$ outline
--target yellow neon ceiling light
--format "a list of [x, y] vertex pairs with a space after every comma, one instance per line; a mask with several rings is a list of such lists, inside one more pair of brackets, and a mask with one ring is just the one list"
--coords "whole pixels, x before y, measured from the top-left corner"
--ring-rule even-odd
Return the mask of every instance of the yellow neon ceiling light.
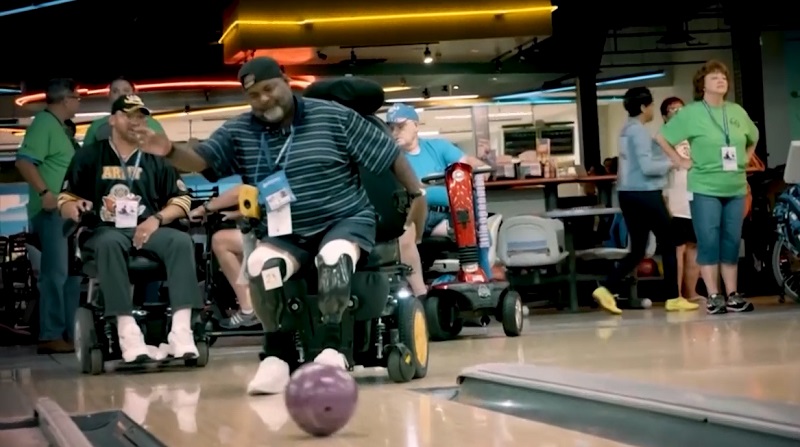
[[225, 31], [217, 43], [222, 44], [226, 37], [239, 25], [268, 26], [284, 26], [289, 27], [306, 26], [315, 24], [377, 21], [442, 18], [456, 18], [485, 15], [490, 16], [530, 13], [551, 13], [556, 10], [557, 6], [538, 6], [536, 7], [478, 10], [445, 11], [396, 14], [385, 14], [339, 17], [313, 18], [298, 20], [235, 20]]

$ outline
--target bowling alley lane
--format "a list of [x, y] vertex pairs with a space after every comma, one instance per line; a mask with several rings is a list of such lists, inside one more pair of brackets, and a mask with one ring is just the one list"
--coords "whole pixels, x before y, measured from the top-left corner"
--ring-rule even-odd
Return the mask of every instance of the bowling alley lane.
[[617, 318], [595, 313], [551, 316], [534, 314], [527, 319], [524, 337], [506, 338], [499, 327], [469, 328], [460, 340], [432, 344], [429, 378], [403, 385], [391, 384], [380, 369], [355, 371], [360, 387], [359, 404], [353, 419], [341, 432], [328, 439], [310, 439], [289, 420], [281, 396], [246, 397], [244, 387], [257, 368], [256, 346], [237, 346], [241, 340], [223, 340], [227, 347], [214, 348], [208, 368], [196, 370], [177, 368], [157, 372], [113, 373], [95, 377], [77, 375], [72, 356], [55, 356], [53, 365], [24, 368], [18, 362], [16, 375], [24, 390], [33, 397], [50, 396], [70, 414], [121, 409], [168, 446], [276, 446], [280, 445], [395, 446], [621, 446], [626, 444], [589, 433], [566, 429], [457, 403], [421, 389], [456, 386], [455, 380], [462, 368], [480, 363], [501, 362], [545, 365], [598, 373], [721, 394], [771, 401], [800, 404], [800, 344], [800, 309], [793, 306], [765, 306], [756, 314], [709, 317], [700, 313], [666, 314], [660, 309], [632, 312]]

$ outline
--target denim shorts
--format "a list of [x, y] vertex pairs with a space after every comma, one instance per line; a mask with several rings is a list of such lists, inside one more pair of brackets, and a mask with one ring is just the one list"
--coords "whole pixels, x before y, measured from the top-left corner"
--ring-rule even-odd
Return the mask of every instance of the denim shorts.
[[738, 264], [744, 217], [745, 201], [745, 196], [727, 197], [718, 197], [694, 193], [690, 205], [694, 230], [697, 241], [697, 261], [699, 265]]
[[446, 212], [430, 210], [429, 211], [426, 218], [424, 233], [422, 233], [426, 236], [430, 236], [432, 231], [443, 221], [450, 221], [450, 214]]

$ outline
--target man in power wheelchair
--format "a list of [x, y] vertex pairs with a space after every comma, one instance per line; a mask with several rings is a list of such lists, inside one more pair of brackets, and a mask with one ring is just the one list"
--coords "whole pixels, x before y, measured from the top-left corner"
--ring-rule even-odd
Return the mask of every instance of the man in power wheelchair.
[[[200, 335], [193, 332], [193, 310], [203, 306], [196, 278], [193, 243], [190, 236], [178, 226], [179, 219], [186, 217], [190, 206], [187, 190], [177, 171], [162, 159], [137, 150], [136, 128], [143, 125], [149, 111], [137, 96], [129, 95], [120, 98], [113, 103], [110, 117], [111, 139], [97, 142], [78, 151], [69, 166], [58, 202], [61, 217], [77, 222], [84, 227], [77, 238], [82, 254], [83, 270], [91, 279], [88, 300], [76, 314], [76, 349], [83, 372], [100, 373], [107, 354], [117, 354], [126, 363], [137, 363], [168, 358], [181, 359], [191, 363], [206, 363], [207, 347], [203, 346], [202, 360], [196, 341]], [[164, 279], [168, 285], [172, 316], [166, 343], [160, 348], [145, 344], [145, 336], [136, 317], [143, 314], [134, 310], [131, 284], [139, 281], [150, 282]], [[94, 283], [98, 284], [102, 300], [94, 300]], [[99, 321], [95, 321], [95, 309], [99, 315]]]
[[[305, 350], [304, 360], [312, 358], [317, 362], [346, 367], [350, 344], [347, 335], [348, 325], [343, 323], [353, 300], [351, 291], [355, 268], [365, 262], [375, 246], [376, 214], [358, 174], [360, 168], [381, 176], [391, 172], [412, 198], [411, 209], [425, 207], [421, 184], [391, 138], [353, 110], [336, 103], [293, 95], [279, 64], [272, 58], [260, 57], [249, 60], [240, 70], [239, 78], [252, 110], [226, 122], [195, 149], [168, 141], [165, 137], [146, 130], [141, 133], [141, 147], [148, 152], [166, 157], [179, 169], [202, 173], [211, 181], [233, 175], [241, 175], [244, 185], [257, 185], [258, 195], [250, 198], [248, 217], [259, 219], [255, 204], [266, 211], [267, 234], [247, 256], [245, 272], [250, 280], [250, 296], [266, 333], [264, 359], [248, 389], [252, 393], [281, 393], [289, 381], [290, 365], [296, 358], [295, 332], [283, 330], [275, 312], [294, 295], [283, 284], [306, 269], [316, 267], [319, 281], [318, 306], [305, 306], [318, 314], [314, 322], [313, 346]], [[421, 357], [427, 360], [427, 352], [419, 350], [418, 355], [401, 356], [410, 364]], [[424, 316], [417, 314], [412, 321], [424, 323]], [[286, 349], [295, 349], [295, 354], [287, 356]], [[302, 331], [307, 338], [310, 331]]]

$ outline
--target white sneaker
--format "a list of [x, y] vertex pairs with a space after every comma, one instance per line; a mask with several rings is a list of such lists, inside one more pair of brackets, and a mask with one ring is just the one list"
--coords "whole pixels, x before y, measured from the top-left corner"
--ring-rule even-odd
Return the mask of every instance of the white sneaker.
[[170, 332], [167, 339], [168, 341], [170, 354], [175, 358], [181, 358], [186, 359], [197, 358], [199, 355], [194, 339], [192, 331], [188, 329], [178, 329]]
[[119, 343], [123, 361], [126, 363], [141, 363], [150, 360], [149, 350], [147, 345], [145, 344], [144, 337], [138, 325], [132, 325], [123, 331], [118, 330]]
[[337, 351], [331, 348], [327, 348], [320, 353], [314, 360], [314, 362], [340, 368], [346, 370], [348, 369], [348, 365], [345, 356]]
[[278, 394], [283, 392], [288, 385], [290, 377], [289, 364], [276, 357], [269, 357], [261, 361], [255, 376], [248, 385], [247, 390], [248, 395]]

